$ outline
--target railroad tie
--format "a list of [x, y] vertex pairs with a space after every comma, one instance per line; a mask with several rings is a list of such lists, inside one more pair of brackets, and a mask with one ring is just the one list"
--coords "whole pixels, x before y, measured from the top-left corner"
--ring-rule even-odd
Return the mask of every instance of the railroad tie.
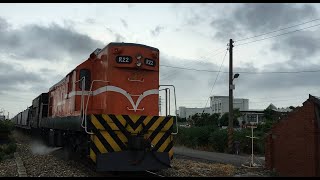
[[19, 177], [27, 177], [27, 175], [26, 170], [20, 157], [18, 153], [19, 152], [15, 152], [14, 154], [15, 160], [17, 167], [17, 169]]

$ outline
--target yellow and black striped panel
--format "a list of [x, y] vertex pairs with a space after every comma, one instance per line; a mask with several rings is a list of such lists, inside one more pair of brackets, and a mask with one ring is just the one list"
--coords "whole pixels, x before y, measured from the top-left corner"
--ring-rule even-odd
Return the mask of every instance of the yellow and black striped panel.
[[95, 163], [97, 154], [112, 152], [117, 152], [122, 151], [127, 149], [127, 145], [128, 139], [130, 135], [134, 135], [143, 132], [145, 135], [145, 139], [149, 138], [153, 146], [152, 151], [164, 152], [168, 152], [171, 160], [173, 157], [173, 136], [171, 135], [173, 127], [173, 116], [152, 116], [130, 115], [115, 115], [99, 114], [97, 115], [90, 115], [88, 122], [88, 127], [95, 135], [91, 135], [90, 150], [90, 157]]

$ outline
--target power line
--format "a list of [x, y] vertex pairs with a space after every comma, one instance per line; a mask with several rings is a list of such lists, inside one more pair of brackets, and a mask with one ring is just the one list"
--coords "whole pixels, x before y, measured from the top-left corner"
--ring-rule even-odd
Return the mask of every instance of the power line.
[[[165, 77], [165, 78], [161, 80], [165, 80], [171, 77], [176, 73], [174, 72], [172, 72], [170, 73], [160, 77], [161, 79], [161, 77]], [[201, 61], [200, 62], [202, 61], [199, 59], [195, 60], [197, 61], [190, 61], [188, 62], [188, 66], [187, 65], [186, 63], [183, 67], [191, 67], [193, 65], [189, 65], [193, 62]], [[214, 54], [209, 57], [213, 57], [217, 55], [222, 53], [223, 52], [225, 51], [221, 51], [219, 52]], [[203, 59], [204, 59], [203, 55], [202, 58]], [[220, 50], [223, 48], [218, 49]], [[209, 55], [212, 54], [211, 52]], [[214, 50], [213, 52], [215, 52]]]
[[[249, 74], [266, 74], [281, 73], [279, 74], [284, 73], [307, 73], [320, 72], [320, 70], [310, 70], [294, 71], [268, 71], [262, 72], [264, 71], [260, 72], [241, 71], [237, 71], [233, 70], [238, 73]], [[201, 71], [204, 72], [211, 72], [218, 73], [216, 72], [226, 73], [230, 73], [226, 71], [209, 70], [201, 69], [190, 68], [186, 68], [175, 66], [163, 65], [159, 65], [162, 66], [172, 68], [180, 69], [185, 70]]]
[[284, 33], [273, 36], [268, 37], [252, 41], [249, 42], [236, 45], [237, 46], [245, 45], [248, 44], [264, 40], [280, 36], [296, 32], [304, 30], [310, 28], [315, 27], [320, 25], [320, 24], [316, 24], [316, 25], [306, 27], [306, 28], [299, 29], [294, 31], [291, 31]]
[[220, 71], [212, 70], [204, 70], [200, 69], [188, 68], [173, 66], [163, 65], [159, 65], [162, 66], [172, 68], [180, 69], [187, 70], [201, 71], [212, 72], [218, 72]]
[[211, 89], [209, 96], [209, 98], [208, 98], [203, 110], [203, 113], [205, 109], [210, 98], [210, 95], [212, 92], [218, 78], [219, 74], [220, 71], [222, 66], [224, 63], [225, 58], [228, 51], [228, 49], [227, 49], [224, 56], [221, 64], [217, 75], [215, 79], [214, 83]]
[[[221, 51], [220, 50], [224, 49], [222, 50], [225, 50], [225, 47], [222, 47], [224, 48], [220, 48], [212, 51], [211, 52], [207, 57], [210, 55], [212, 56], [209, 57], [213, 57], [225, 51]], [[172, 72], [161, 76], [160, 77], [160, 78], [163, 77], [165, 77], [165, 78], [161, 80], [165, 80], [169, 78], [170, 76], [171, 78], [174, 73], [175, 75], [175, 72]], [[216, 53], [212, 55], [211, 55], [213, 52], [217, 52], [215, 51], [219, 51], [221, 52]], [[194, 62], [200, 61], [201, 63], [201, 61], [202, 60], [198, 59], [195, 61]], [[188, 65], [186, 64], [182, 67], [186, 67]], [[187, 63], [190, 64], [190, 63], [194, 61], [189, 61], [191, 62]], [[203, 55], [201, 58], [204, 59]], [[161, 64], [160, 66], [162, 66]]]
[[284, 28], [272, 31], [258, 35], [253, 36], [251, 37], [245, 38], [235, 41], [236, 42], [237, 42], [250, 39], [262, 36], [276, 32], [280, 31], [294, 27], [300, 26], [301, 25], [306, 24], [311, 22], [320, 20], [320, 18], [319, 18], [312, 20], [302, 23], [291, 26]]
[[277, 74], [281, 73], [279, 74], [283, 73], [281, 74], [290, 73], [307, 73], [320, 72], [320, 70], [306, 70], [302, 71], [277, 71], [261, 72], [247, 72], [235, 71], [239, 73], [250, 74]]

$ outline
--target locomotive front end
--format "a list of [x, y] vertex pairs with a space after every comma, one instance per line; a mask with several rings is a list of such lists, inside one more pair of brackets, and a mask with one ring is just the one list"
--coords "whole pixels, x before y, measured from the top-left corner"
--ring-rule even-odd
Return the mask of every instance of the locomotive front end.
[[159, 116], [159, 50], [155, 48], [143, 45], [130, 43], [111, 43], [105, 48], [101, 50], [93, 57], [91, 70], [89, 96], [83, 104], [84, 109], [83, 113], [86, 118], [85, 125], [86, 130], [90, 136], [89, 157], [95, 163], [97, 171], [133, 171], [156, 170], [162, 169], [170, 167], [170, 162], [173, 157], [173, 127], [175, 116]]

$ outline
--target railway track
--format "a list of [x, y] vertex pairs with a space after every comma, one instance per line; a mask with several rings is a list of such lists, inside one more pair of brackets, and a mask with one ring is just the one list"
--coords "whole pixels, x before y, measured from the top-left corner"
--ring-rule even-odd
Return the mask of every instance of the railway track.
[[98, 173], [102, 176], [99, 177], [166, 177], [155, 172], [149, 171], [139, 171], [137, 172], [121, 172], [105, 173]]
[[[57, 149], [45, 154], [32, 154], [31, 150], [34, 143], [30, 134], [23, 132], [19, 132], [15, 131], [15, 138], [20, 148], [24, 147], [25, 148], [24, 152], [21, 152], [23, 157], [27, 157], [30, 156], [34, 163], [32, 166], [38, 166], [44, 169], [40, 170], [46, 173], [41, 175], [42, 176], [59, 177], [63, 176], [64, 177], [70, 176], [101, 177], [164, 177], [161, 175], [157, 174], [157, 172], [149, 171], [129, 172], [131, 171], [125, 172], [96, 172], [93, 167], [89, 160], [85, 158], [78, 158], [78, 156], [73, 156], [66, 159], [66, 149], [62, 148], [57, 148]], [[77, 172], [73, 173], [70, 173], [70, 175], [65, 175], [59, 172], [69, 169], [74, 172], [74, 169], [77, 169]], [[49, 148], [45, 145], [39, 143], [38, 150], [42, 149], [43, 150]], [[40, 175], [35, 173], [30, 171], [28, 175], [32, 177]], [[53, 166], [57, 163], [60, 164], [66, 169], [60, 169], [61, 166]], [[36, 159], [47, 159], [44, 161], [40, 161]], [[27, 162], [27, 166], [31, 162]], [[30, 170], [30, 166], [26, 169]], [[47, 172], [49, 171], [54, 171], [51, 173]]]
[[145, 170], [147, 171], [135, 171], [117, 172], [97, 172], [94, 170], [93, 165], [88, 163], [88, 160], [82, 159], [72, 159], [79, 162], [83, 164], [84, 164], [87, 169], [87, 171], [88, 171], [92, 172], [89, 174], [93, 174], [94, 177], [166, 177], [162, 175], [161, 175], [156, 172]]
[[151, 171], [146, 171], [146, 173], [148, 173], [154, 176], [155, 177], [166, 177], [164, 176]]

